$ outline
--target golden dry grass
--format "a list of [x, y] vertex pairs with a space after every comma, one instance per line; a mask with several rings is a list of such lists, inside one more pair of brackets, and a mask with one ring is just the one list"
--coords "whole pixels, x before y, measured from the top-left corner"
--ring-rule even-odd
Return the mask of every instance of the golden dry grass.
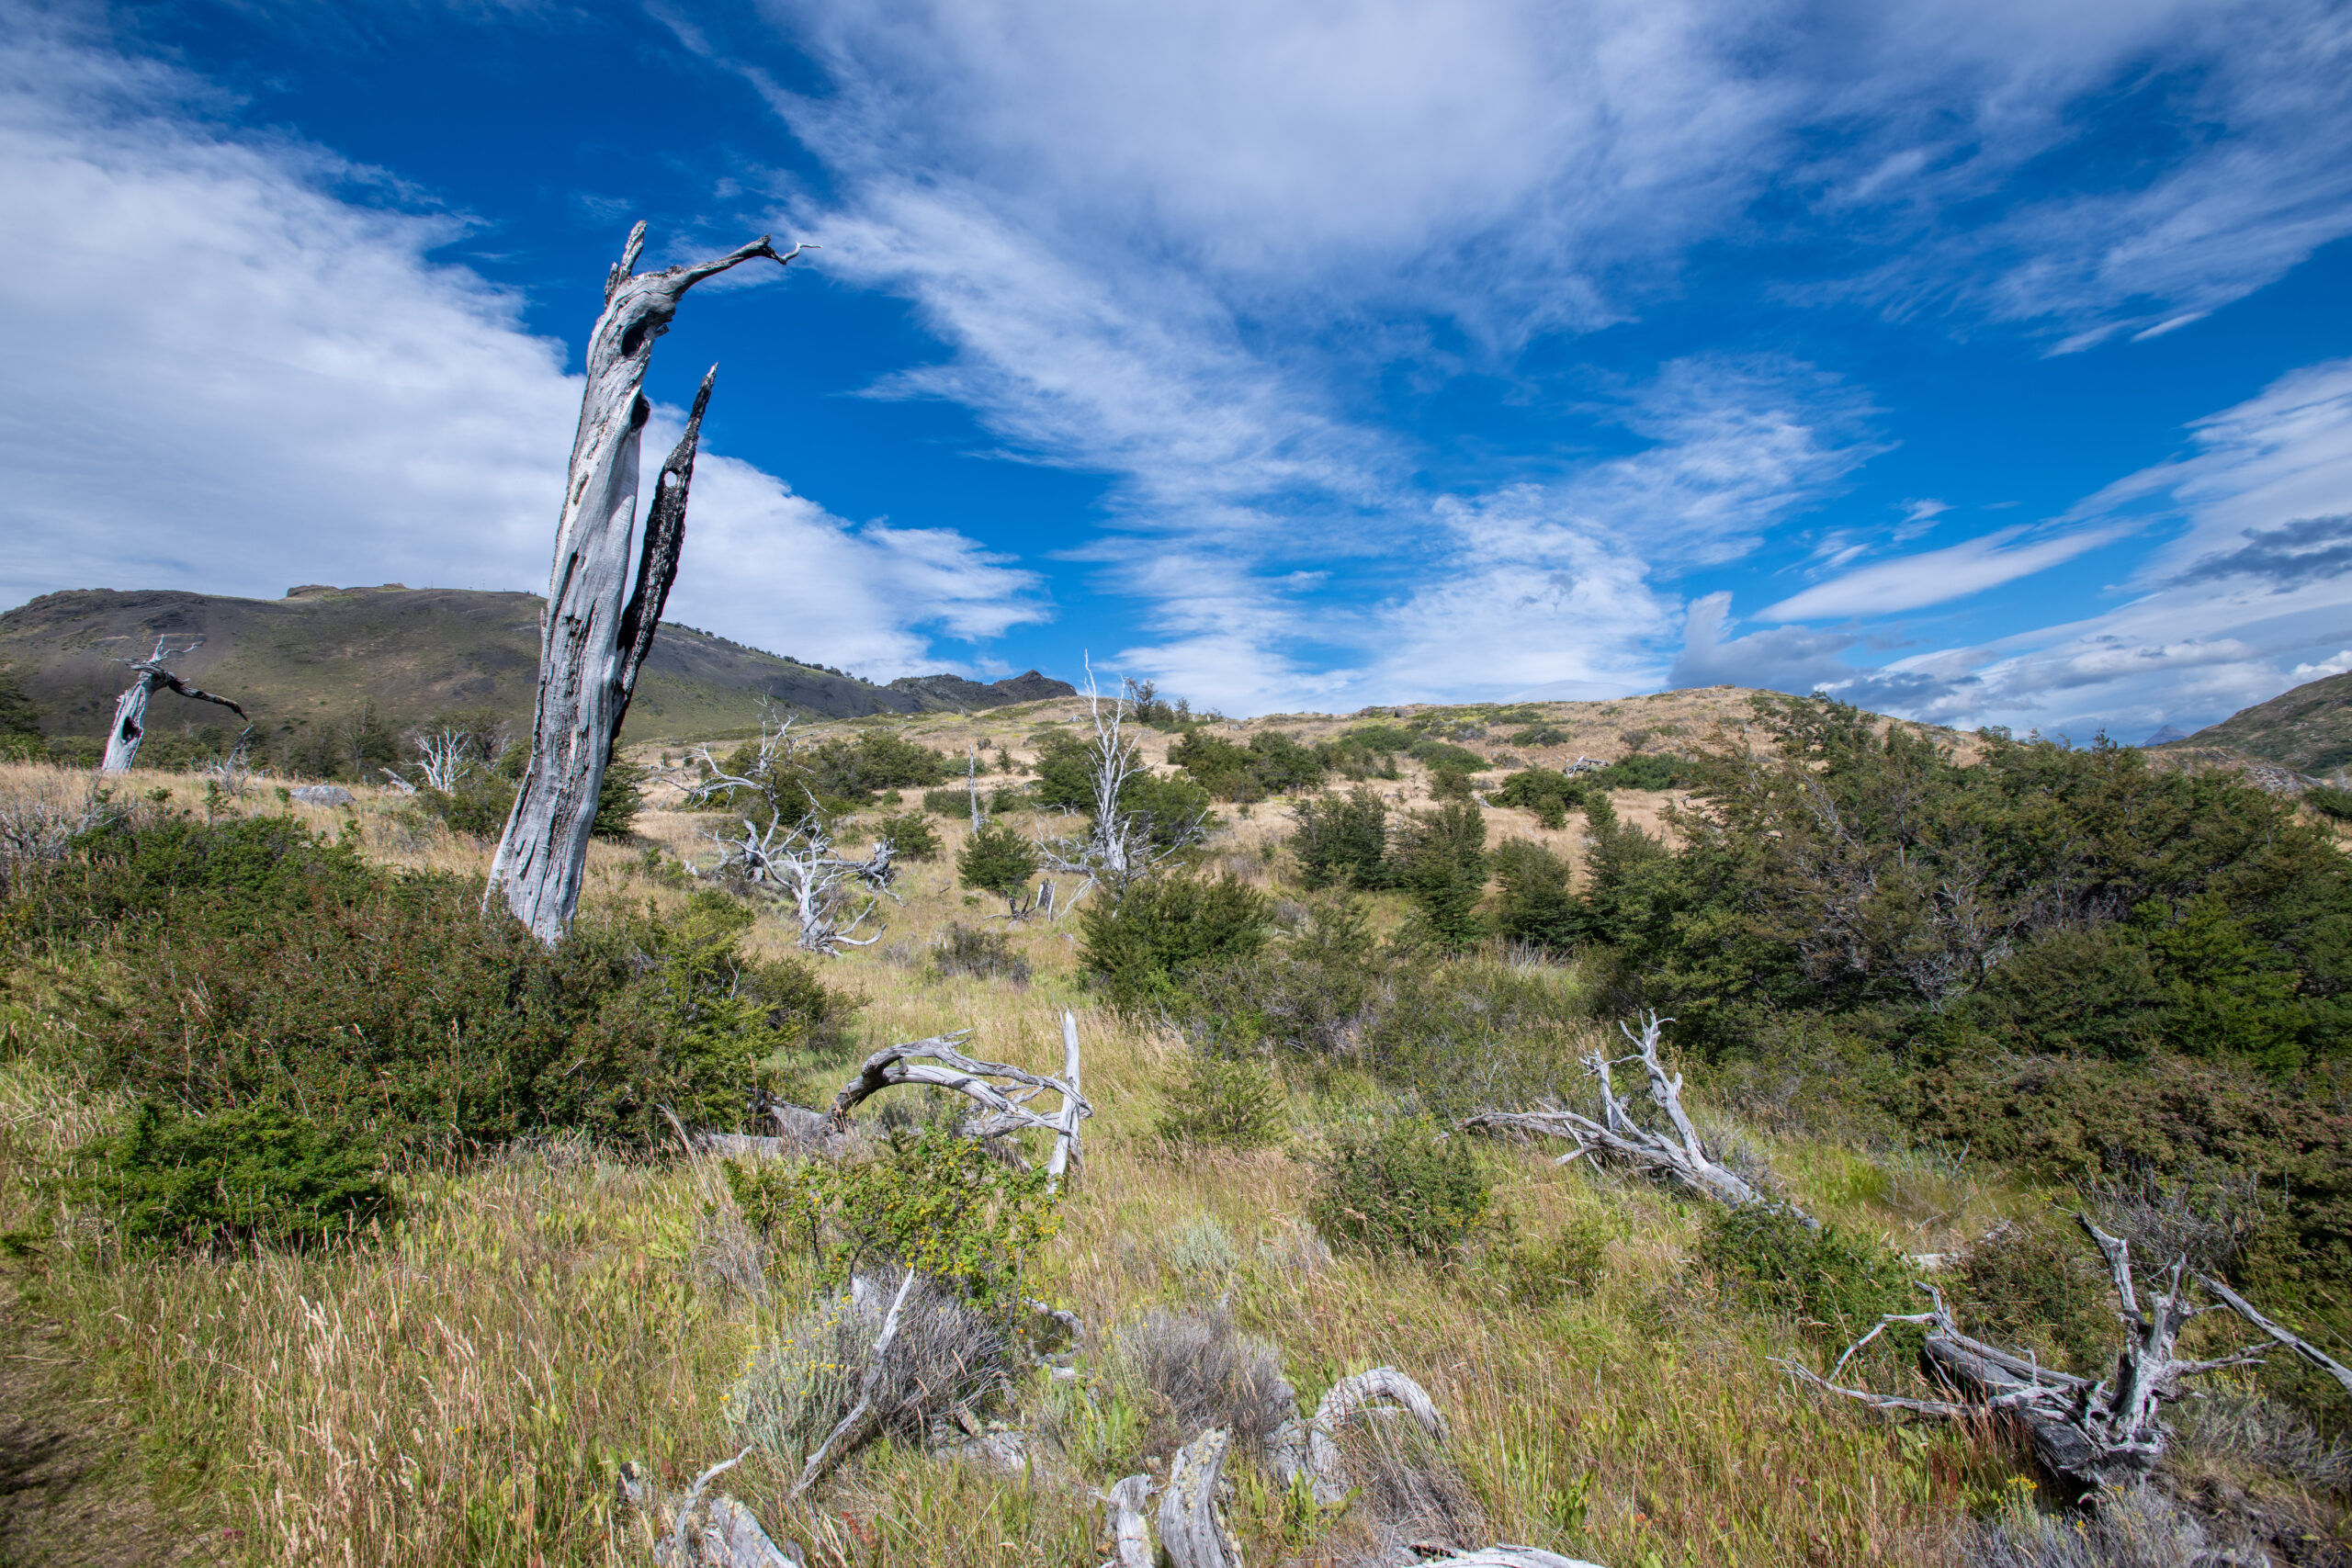
[[[1473, 1258], [1443, 1269], [1323, 1255], [1305, 1224], [1318, 1095], [1293, 1095], [1294, 1151], [1172, 1156], [1150, 1136], [1177, 1047], [1088, 1004], [1066, 928], [1013, 928], [1036, 976], [1028, 985], [935, 975], [921, 949], [948, 921], [986, 916], [953, 886], [952, 859], [914, 867], [885, 943], [832, 964], [827, 979], [863, 997], [859, 1045], [969, 1028], [975, 1054], [1046, 1069], [1058, 1067], [1057, 1010], [1079, 1007], [1094, 1120], [1059, 1244], [1036, 1268], [1034, 1287], [1080, 1314], [1093, 1352], [1150, 1306], [1226, 1301], [1243, 1326], [1274, 1339], [1306, 1399], [1348, 1371], [1393, 1363], [1425, 1384], [1453, 1424], [1454, 1450], [1496, 1535], [1615, 1564], [1928, 1563], [1969, 1506], [1987, 1506], [2014, 1473], [2004, 1446], [1965, 1434], [1909, 1432], [1796, 1389], [1769, 1358], [1817, 1353], [1799, 1328], [1736, 1311], [1690, 1260], [1697, 1216], [1654, 1188], [1554, 1166], [1542, 1149], [1492, 1148], [1503, 1201], [1521, 1235], [1544, 1238], [1580, 1213], [1608, 1227], [1606, 1267], [1591, 1289], [1541, 1311], [1514, 1305], [1498, 1270]], [[752, 1348], [799, 1304], [790, 1270], [764, 1303], [729, 1288], [707, 1264], [731, 1204], [709, 1168], [558, 1143], [517, 1149], [463, 1174], [411, 1178], [405, 1219], [378, 1244], [330, 1254], [126, 1258], [102, 1247], [49, 1246], [27, 1287], [71, 1332], [95, 1379], [148, 1422], [154, 1462], [179, 1488], [223, 1562], [360, 1564], [644, 1562], [643, 1544], [614, 1527], [610, 1494], [617, 1463], [633, 1457], [675, 1485], [737, 1447], [722, 1397]], [[756, 1454], [725, 1483], [825, 1563], [998, 1564], [1099, 1561], [1097, 1488], [1110, 1482], [1105, 1410], [1040, 1384], [1024, 1397], [1056, 1405], [1069, 1447], [1019, 1480], [888, 1445], [870, 1450], [802, 1509], [780, 1504], [789, 1478]], [[1913, 1162], [1753, 1133], [1798, 1196], [1827, 1218], [1930, 1251], [1980, 1230], [2008, 1198]], [[22, 1065], [0, 1073], [0, 1230], [52, 1219], [66, 1235], [96, 1236], [92, 1219], [36, 1179], [120, 1111]], [[363, 789], [353, 811], [287, 807], [263, 784], [243, 807], [291, 810], [330, 834], [354, 819], [369, 852], [397, 863], [479, 874], [488, 850], [420, 822], [395, 793]], [[1357, 1538], [1349, 1521], [1302, 1533], [1265, 1481], [1242, 1472], [1233, 1511], [1252, 1563], [1340, 1562]], [[642, 847], [596, 845], [587, 897], [671, 900], [679, 894], [628, 873]], [[1216, 852], [1263, 881], [1280, 816], [1266, 807], [1231, 823]], [[694, 818], [656, 809], [639, 822], [671, 853], [693, 851]], [[44, 769], [5, 769], [0, 790], [72, 794], [80, 782]], [[140, 774], [134, 783], [201, 812], [202, 780]], [[1193, 1244], [1211, 1222], [1230, 1244], [1228, 1262]]]

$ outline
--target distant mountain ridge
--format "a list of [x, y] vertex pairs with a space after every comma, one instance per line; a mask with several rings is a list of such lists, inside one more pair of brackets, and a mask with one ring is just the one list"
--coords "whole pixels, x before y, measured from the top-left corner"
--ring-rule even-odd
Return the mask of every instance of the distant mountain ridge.
[[2274, 763], [2312, 777], [2325, 777], [2352, 765], [2352, 672], [2309, 682], [2188, 736], [2164, 742], [2160, 749], [2224, 749], [2260, 761]]
[[[0, 616], [0, 664], [11, 665], [51, 736], [103, 733], [126, 677], [116, 660], [148, 653], [158, 636], [201, 644], [174, 667], [194, 684], [240, 702], [266, 732], [340, 720], [370, 700], [387, 723], [406, 727], [451, 710], [489, 708], [525, 720], [536, 694], [542, 599], [530, 593], [382, 586], [345, 588], [304, 584], [277, 601], [165, 591], [75, 590], [42, 595]], [[790, 715], [828, 718], [980, 709], [1075, 694], [1075, 687], [1035, 671], [986, 684], [946, 673], [901, 678], [882, 685], [668, 622], [658, 633], [628, 716], [628, 738], [639, 741], [710, 733], [755, 724], [763, 698]], [[223, 711], [159, 694], [151, 724], [220, 723]]]

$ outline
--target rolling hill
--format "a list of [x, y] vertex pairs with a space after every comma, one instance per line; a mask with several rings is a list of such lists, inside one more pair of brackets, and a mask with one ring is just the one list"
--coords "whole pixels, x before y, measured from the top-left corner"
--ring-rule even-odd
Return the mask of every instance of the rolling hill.
[[2274, 763], [2313, 777], [2330, 776], [2352, 764], [2352, 672], [2310, 682], [2187, 737], [2165, 742], [2162, 749], [2222, 749], [2258, 761]]
[[[273, 601], [165, 591], [76, 590], [43, 595], [0, 616], [0, 665], [11, 666], [50, 735], [102, 735], [125, 677], [116, 660], [147, 653], [160, 635], [178, 645], [202, 639], [174, 669], [198, 686], [238, 701], [265, 732], [288, 734], [315, 722], [339, 721], [371, 700], [385, 722], [401, 728], [452, 710], [487, 708], [525, 720], [535, 697], [542, 599], [528, 593], [408, 588], [391, 583], [377, 587], [301, 586]], [[755, 724], [763, 698], [798, 716], [844, 718], [876, 714], [978, 710], [1074, 693], [1074, 687], [1035, 671], [989, 684], [942, 672], [879, 684], [673, 624], [663, 625], [639, 682], [628, 724], [632, 740], [718, 733]], [[165, 694], [155, 698], [154, 728], [221, 723], [225, 711]]]

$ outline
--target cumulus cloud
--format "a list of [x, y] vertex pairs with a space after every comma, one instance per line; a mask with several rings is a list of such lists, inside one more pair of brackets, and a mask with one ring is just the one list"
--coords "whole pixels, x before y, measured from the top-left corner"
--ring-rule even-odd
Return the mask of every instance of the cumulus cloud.
[[[560, 344], [521, 329], [520, 299], [434, 254], [466, 230], [462, 217], [419, 208], [380, 175], [300, 142], [231, 135], [203, 116], [210, 90], [180, 72], [29, 27], [0, 49], [0, 162], [10, 197], [0, 213], [19, 264], [0, 272], [0, 326], [11, 346], [11, 374], [0, 382], [0, 459], [11, 479], [0, 500], [0, 592], [9, 602], [65, 586], [181, 587], [271, 597], [304, 581], [545, 590], [555, 510], [581, 393]], [[1042, 612], [1034, 579], [953, 535], [852, 527], [748, 466], [710, 454], [700, 470], [675, 615], [749, 642], [888, 674], [929, 664], [925, 631], [985, 637]]]
[[1732, 593], [1722, 592], [1702, 596], [1689, 606], [1685, 619], [1683, 647], [1669, 673], [1668, 685], [1679, 688], [1727, 684], [1805, 693], [1849, 681], [1856, 671], [1842, 656], [1862, 640], [1858, 636], [1789, 626], [1773, 627], [1730, 637]]

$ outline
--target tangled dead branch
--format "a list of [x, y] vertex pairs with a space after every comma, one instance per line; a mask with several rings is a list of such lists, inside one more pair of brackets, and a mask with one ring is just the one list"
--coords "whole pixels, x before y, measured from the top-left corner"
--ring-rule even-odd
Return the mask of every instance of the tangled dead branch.
[[[889, 1046], [872, 1055], [836, 1096], [830, 1114], [836, 1129], [847, 1130], [852, 1111], [883, 1089], [904, 1084], [922, 1085], [960, 1093], [975, 1100], [986, 1113], [968, 1120], [962, 1128], [965, 1136], [991, 1139], [1032, 1130], [1046, 1132], [1056, 1141], [1048, 1167], [1056, 1188], [1079, 1157], [1080, 1122], [1093, 1112], [1078, 1088], [1080, 1055], [1074, 1014], [1064, 1013], [1065, 1066], [1063, 1077], [1041, 1076], [1004, 1064], [973, 1060], [955, 1048], [968, 1038], [968, 1031]], [[1027, 1102], [1047, 1089], [1061, 1096], [1059, 1108], [1049, 1115], [1030, 1110]]]
[[1428, 1394], [1416, 1382], [1393, 1367], [1381, 1367], [1343, 1379], [1326, 1393], [1310, 1420], [1294, 1418], [1278, 1430], [1270, 1446], [1270, 1465], [1278, 1483], [1287, 1490], [1305, 1474], [1318, 1507], [1335, 1507], [1344, 1501], [1354, 1483], [1346, 1472], [1338, 1439], [1345, 1425], [1383, 1408], [1403, 1413], [1438, 1444], [1447, 1440], [1446, 1424]]
[[737, 804], [748, 794], [761, 806], [740, 818], [740, 829], [704, 835], [719, 850], [719, 860], [699, 874], [729, 877], [789, 907], [797, 929], [797, 946], [827, 956], [879, 941], [881, 930], [862, 938], [855, 934], [887, 897], [895, 901], [895, 848], [888, 840], [876, 842], [866, 859], [852, 859], [838, 851], [813, 795], [790, 765], [796, 745], [789, 718], [776, 724], [764, 718], [753, 759], [741, 772], [729, 772], [705, 746], [689, 757], [695, 770], [682, 784], [688, 805]]
[[[1643, 1032], [1638, 1037], [1622, 1021], [1617, 1027], [1635, 1047], [1635, 1055], [1611, 1062], [1597, 1048], [1583, 1058], [1586, 1070], [1597, 1082], [1604, 1111], [1600, 1122], [1568, 1109], [1483, 1112], [1466, 1119], [1462, 1126], [1468, 1132], [1526, 1132], [1567, 1138], [1577, 1145], [1555, 1163], [1566, 1164], [1588, 1155], [1613, 1158], [1677, 1181], [1703, 1197], [1737, 1208], [1770, 1201], [1750, 1183], [1711, 1155], [1681, 1102], [1682, 1076], [1667, 1072], [1658, 1054], [1664, 1020], [1653, 1011], [1645, 1015]], [[1634, 1120], [1629, 1101], [1616, 1095], [1611, 1070], [1628, 1062], [1639, 1062], [1646, 1076], [1650, 1099], [1665, 1112], [1670, 1131], [1649, 1130]], [[1799, 1213], [1808, 1226], [1816, 1222]]]
[[1041, 912], [1050, 919], [1073, 908], [1086, 894], [1100, 886], [1115, 897], [1203, 837], [1205, 811], [1180, 822], [1159, 823], [1148, 813], [1130, 809], [1123, 801], [1129, 781], [1148, 770], [1138, 750], [1125, 739], [1125, 727], [1130, 706], [1124, 690], [1105, 703], [1089, 664], [1086, 694], [1093, 734], [1086, 746], [1093, 795], [1091, 821], [1086, 835], [1042, 838], [1036, 844], [1042, 870], [1080, 879], [1076, 890], [1055, 901], [1048, 883], [1043, 909], [1016, 910], [1016, 915]]
[[[2141, 1483], [2165, 1456], [2171, 1436], [2161, 1409], [2179, 1397], [2183, 1381], [2198, 1374], [2260, 1360], [2263, 1352], [2249, 1349], [2210, 1360], [2182, 1360], [2176, 1353], [2177, 1336], [2199, 1311], [2188, 1304], [2183, 1260], [2170, 1267], [2164, 1293], [2143, 1308], [2126, 1241], [2077, 1215], [2107, 1264], [2126, 1334], [2109, 1377], [2097, 1382], [2041, 1367], [2034, 1359], [2004, 1350], [1962, 1333], [1939, 1292], [1922, 1284], [1933, 1305], [1928, 1313], [1889, 1315], [1845, 1351], [1826, 1379], [1792, 1363], [1782, 1363], [1800, 1381], [1880, 1409], [1953, 1420], [1976, 1408], [2013, 1416], [2026, 1426], [2037, 1458], [2052, 1472], [2091, 1493]], [[1922, 1352], [1923, 1364], [1946, 1389], [1973, 1400], [1917, 1399], [1844, 1386], [1834, 1381], [1857, 1353], [1893, 1324], [1917, 1324], [1928, 1328]]]

